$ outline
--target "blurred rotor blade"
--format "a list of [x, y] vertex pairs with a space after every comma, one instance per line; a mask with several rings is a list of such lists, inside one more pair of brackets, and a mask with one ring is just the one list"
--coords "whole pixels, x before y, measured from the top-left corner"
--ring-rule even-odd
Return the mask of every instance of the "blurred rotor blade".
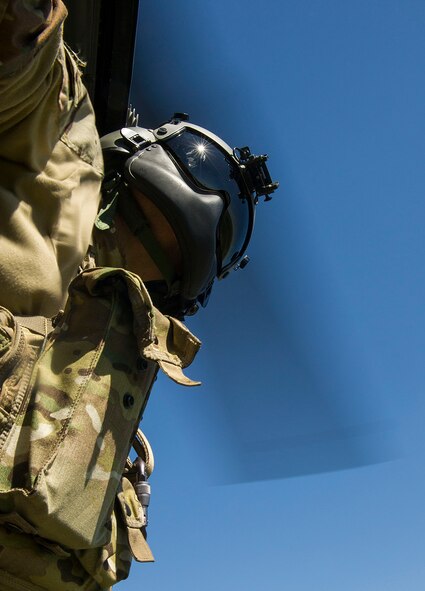
[[[210, 460], [218, 462], [213, 474], [220, 473], [225, 483], [284, 478], [357, 467], [392, 459], [396, 456], [394, 426], [368, 403], [368, 398], [373, 399], [374, 384], [350, 357], [349, 342], [341, 342], [341, 351], [329, 351], [322, 368], [322, 351], [327, 348], [335, 335], [321, 326], [324, 336], [318, 339], [305, 330], [299, 307], [307, 309], [308, 291], [318, 284], [312, 279], [306, 280], [307, 295], [290, 298], [294, 283], [303, 282], [298, 270], [305, 267], [305, 261], [297, 261], [293, 252], [295, 243], [271, 245], [268, 233], [263, 246], [273, 252], [291, 252], [273, 268], [279, 269], [280, 285], [276, 286], [276, 278], [254, 278], [245, 272], [238, 274], [237, 281], [216, 288], [206, 311], [188, 322], [190, 328], [206, 338], [201, 357], [208, 374], [203, 390], [194, 406], [199, 405], [199, 423], [191, 423], [191, 430], [197, 438], [216, 437], [223, 452]], [[126, 121], [132, 70], [138, 7], [138, 0], [123, 0], [119, 3], [103, 3], [99, 0], [67, 0], [69, 14], [65, 28], [65, 38], [87, 63], [84, 76], [93, 101], [101, 134], [120, 127]], [[136, 79], [133, 93], [137, 109], [143, 97], [143, 124], [159, 123], [174, 111], [168, 107], [171, 101], [175, 108], [185, 108], [187, 97], [183, 101], [181, 88], [158, 74], [162, 69], [152, 65], [156, 85], [143, 85]], [[203, 112], [208, 111], [194, 91], [204, 86], [191, 83], [188, 87], [191, 98]], [[262, 288], [266, 283], [285, 298], [284, 304], [275, 301]], [[179, 408], [190, 413], [187, 400], [179, 399]], [[271, 259], [266, 253], [256, 253], [258, 261]], [[209, 415], [214, 404], [214, 419]], [[150, 59], [145, 56], [144, 63], [150, 65]], [[313, 313], [321, 315], [320, 306]]]
[[365, 371], [361, 373], [350, 353], [350, 342], [346, 350], [326, 352], [330, 339], [324, 332], [323, 337], [327, 342], [321, 342], [311, 333], [309, 337], [304, 334], [304, 327], [297, 320], [292, 323], [285, 319], [297, 314], [290, 301], [290, 286], [286, 290], [285, 308], [277, 308], [262, 287], [261, 281], [240, 272], [232, 285], [218, 286], [205, 313], [189, 320], [189, 327], [205, 339], [201, 353], [207, 374], [202, 395], [210, 399], [202, 413], [215, 417], [220, 447], [227, 450], [219, 455], [220, 472], [224, 482], [231, 483], [276, 479], [348, 469], [388, 461], [397, 457], [395, 425], [374, 403], [374, 384]]

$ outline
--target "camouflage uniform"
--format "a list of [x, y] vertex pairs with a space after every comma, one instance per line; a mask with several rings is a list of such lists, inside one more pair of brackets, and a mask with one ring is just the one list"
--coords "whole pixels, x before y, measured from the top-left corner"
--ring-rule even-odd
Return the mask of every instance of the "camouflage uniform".
[[[76, 61], [62, 43], [62, 25], [67, 12], [61, 0], [0, 0], [0, 388], [0, 590], [101, 591], [127, 576], [132, 557], [145, 562], [153, 559], [144, 537], [145, 516], [134, 489], [134, 476], [126, 467], [126, 458], [158, 368], [180, 384], [196, 385], [184, 376], [181, 369], [190, 363], [200, 344], [179, 321], [165, 317], [153, 307], [148, 293], [138, 277], [121, 269], [87, 269], [72, 281], [69, 300], [52, 333], [13, 315], [53, 316], [65, 304], [67, 289], [86, 251], [98, 207], [102, 170], [102, 160], [92, 107], [80, 77]], [[120, 263], [113, 235], [99, 245], [98, 257], [115, 266]]]
[[164, 316], [153, 307], [146, 289], [138, 276], [121, 269], [102, 268], [85, 271], [72, 282], [67, 306], [39, 357], [37, 350], [43, 342], [43, 336], [32, 330], [26, 329], [6, 310], [0, 311], [0, 374], [3, 380], [0, 402], [0, 525], [0, 588], [55, 591], [83, 589], [97, 591], [104, 589], [127, 576], [132, 557], [139, 561], [152, 561], [153, 557], [144, 539], [145, 518], [132, 484], [131, 471], [125, 471], [127, 453], [145, 406], [158, 366], [170, 378], [183, 385], [198, 385], [182, 374], [182, 368], [190, 364], [201, 343], [178, 321]]

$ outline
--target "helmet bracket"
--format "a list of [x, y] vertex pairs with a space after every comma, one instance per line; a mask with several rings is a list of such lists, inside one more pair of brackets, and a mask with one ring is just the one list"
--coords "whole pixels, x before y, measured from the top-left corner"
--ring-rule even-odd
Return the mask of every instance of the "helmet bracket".
[[246, 146], [241, 148], [235, 148], [234, 155], [241, 167], [242, 173], [245, 171], [244, 177], [251, 192], [255, 192], [257, 200], [258, 202], [258, 197], [262, 195], [266, 196], [265, 201], [270, 201], [271, 199], [270, 194], [274, 192], [279, 186], [279, 182], [273, 182], [266, 164], [269, 155], [256, 155], [252, 154], [249, 147]]

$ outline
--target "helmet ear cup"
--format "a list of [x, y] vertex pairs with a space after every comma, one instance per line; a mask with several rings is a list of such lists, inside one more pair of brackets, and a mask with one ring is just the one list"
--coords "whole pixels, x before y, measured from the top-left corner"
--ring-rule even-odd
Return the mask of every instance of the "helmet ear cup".
[[157, 206], [171, 226], [177, 239], [182, 259], [181, 296], [186, 300], [195, 300], [208, 289], [217, 275], [218, 267], [216, 254], [217, 242], [217, 230], [224, 208], [224, 201], [220, 193], [201, 189], [189, 177], [184, 174], [161, 146], [157, 144], [152, 145], [138, 152], [128, 159], [125, 166], [125, 179], [132, 189], [140, 192]]

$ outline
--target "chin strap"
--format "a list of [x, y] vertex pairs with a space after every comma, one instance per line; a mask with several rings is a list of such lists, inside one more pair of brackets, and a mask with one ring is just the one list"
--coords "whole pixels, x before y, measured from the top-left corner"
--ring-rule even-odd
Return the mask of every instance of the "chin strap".
[[168, 291], [170, 295], [177, 293], [179, 288], [179, 283], [176, 279], [175, 269], [159, 243], [151, 229], [148, 221], [143, 212], [134, 201], [129, 189], [123, 181], [120, 174], [116, 174], [111, 181], [104, 182], [103, 189], [103, 195], [102, 206], [96, 219], [95, 225], [100, 231], [109, 230], [113, 227], [115, 214], [119, 213], [130, 230], [134, 234], [144, 247], [153, 261], [160, 271], [167, 285]]

